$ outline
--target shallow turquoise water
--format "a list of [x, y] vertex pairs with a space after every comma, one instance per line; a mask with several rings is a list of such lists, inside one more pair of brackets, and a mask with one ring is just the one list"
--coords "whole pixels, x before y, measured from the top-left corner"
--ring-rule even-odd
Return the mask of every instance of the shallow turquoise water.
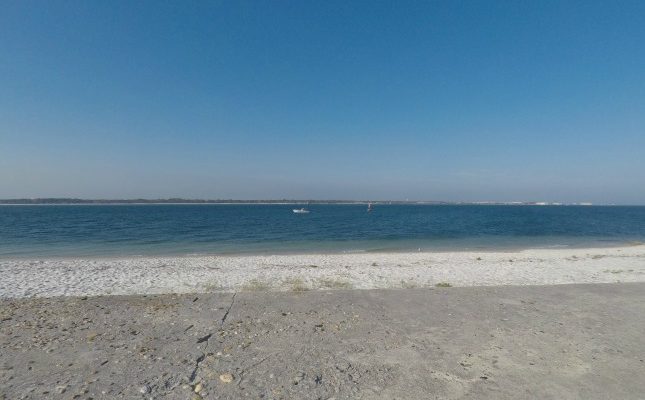
[[378, 205], [368, 214], [364, 205], [311, 205], [309, 214], [292, 214], [293, 205], [76, 205], [72, 206], [0, 206], [0, 258], [25, 257], [165, 255], [208, 254], [390, 251], [429, 250], [510, 249], [514, 248], [617, 245], [633, 241], [645, 241], [645, 207], [549, 206], [399, 205]]

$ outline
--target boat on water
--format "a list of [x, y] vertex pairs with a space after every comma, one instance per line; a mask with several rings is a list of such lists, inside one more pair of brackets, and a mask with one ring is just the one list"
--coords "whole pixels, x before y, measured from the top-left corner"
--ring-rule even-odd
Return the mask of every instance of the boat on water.
[[306, 214], [310, 212], [310, 211], [304, 208], [300, 208], [302, 209], [292, 209], [293, 213], [300, 214]]
[[368, 203], [367, 212], [371, 212], [372, 210], [372, 203], [370, 202]]

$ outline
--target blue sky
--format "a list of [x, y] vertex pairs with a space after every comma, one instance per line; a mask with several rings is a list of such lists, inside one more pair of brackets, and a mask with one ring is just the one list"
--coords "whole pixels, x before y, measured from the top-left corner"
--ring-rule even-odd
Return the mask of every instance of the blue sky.
[[645, 204], [645, 1], [426, 1], [422, 2], [338, 1], [133, 2], [129, 1], [0, 1], [0, 198], [35, 197], [131, 198], [136, 197], [377, 199], [590, 201], [604, 203]]

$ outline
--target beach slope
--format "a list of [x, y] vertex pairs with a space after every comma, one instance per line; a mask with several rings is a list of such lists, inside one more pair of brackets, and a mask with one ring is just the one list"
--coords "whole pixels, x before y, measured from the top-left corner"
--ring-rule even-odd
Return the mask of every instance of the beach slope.
[[220, 256], [92, 258], [84, 259], [29, 259], [0, 260], [0, 298], [68, 296], [76, 296], [248, 291], [261, 290], [283, 291], [327, 289], [376, 289], [433, 287], [437, 285], [467, 286], [531, 285], [590, 283], [645, 282], [645, 244], [619, 247], [539, 249], [507, 251], [471, 251], [392, 253], [320, 254]]

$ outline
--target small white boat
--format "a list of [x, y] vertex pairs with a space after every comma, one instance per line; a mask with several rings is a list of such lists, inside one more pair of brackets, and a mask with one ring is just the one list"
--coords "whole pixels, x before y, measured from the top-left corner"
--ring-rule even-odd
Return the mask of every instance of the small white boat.
[[372, 210], [372, 203], [370, 202], [368, 203], [367, 212], [371, 212]]
[[301, 214], [305, 214], [310, 212], [310, 211], [304, 208], [300, 208], [302, 209], [292, 209], [293, 213]]

